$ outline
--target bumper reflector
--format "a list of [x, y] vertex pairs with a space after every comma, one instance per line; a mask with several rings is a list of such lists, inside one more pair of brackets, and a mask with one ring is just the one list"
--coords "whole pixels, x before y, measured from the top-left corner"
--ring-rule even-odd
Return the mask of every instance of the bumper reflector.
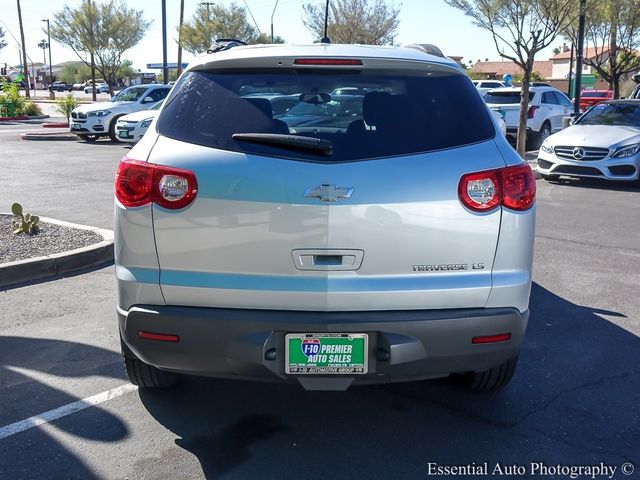
[[140, 338], [145, 339], [157, 341], [173, 342], [175, 343], [179, 342], [179, 337], [178, 335], [158, 333], [152, 332], [143, 331], [139, 331], [138, 334]]
[[511, 337], [511, 333], [504, 333], [500, 334], [487, 336], [478, 336], [472, 338], [472, 344], [481, 344], [501, 342], [510, 340]]

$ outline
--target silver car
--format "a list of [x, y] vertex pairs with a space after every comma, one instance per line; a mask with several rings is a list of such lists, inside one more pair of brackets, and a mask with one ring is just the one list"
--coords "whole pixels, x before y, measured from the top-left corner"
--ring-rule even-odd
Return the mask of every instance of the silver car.
[[607, 180], [628, 181], [637, 181], [640, 177], [640, 100], [615, 100], [601, 103], [594, 106], [577, 119], [575, 123], [564, 130], [549, 137], [541, 146], [538, 157], [538, 170], [544, 179], [555, 180], [562, 176], [602, 178]]
[[[142, 387], [168, 387], [183, 374], [293, 383], [311, 390], [343, 390], [352, 385], [418, 380], [452, 376], [474, 389], [487, 390], [507, 385], [513, 374], [528, 320], [535, 218], [535, 183], [532, 171], [508, 144], [470, 80], [455, 62], [421, 46], [402, 48], [321, 44], [306, 46], [235, 47], [200, 57], [182, 74], [145, 137], [120, 161], [115, 182], [117, 309], [124, 361], [130, 381]], [[272, 105], [285, 96], [297, 104], [276, 114]]]

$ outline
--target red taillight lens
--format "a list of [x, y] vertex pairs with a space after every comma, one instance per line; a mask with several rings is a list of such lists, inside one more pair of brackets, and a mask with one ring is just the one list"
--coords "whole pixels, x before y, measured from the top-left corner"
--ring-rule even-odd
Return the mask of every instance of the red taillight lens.
[[294, 65], [326, 65], [343, 66], [358, 65], [362, 65], [362, 60], [358, 59], [340, 58], [299, 58], [294, 60]]
[[490, 210], [499, 205], [518, 211], [528, 210], [535, 202], [535, 177], [530, 167], [526, 164], [521, 164], [500, 169], [464, 174], [460, 181], [458, 188], [459, 198], [462, 204], [471, 210], [481, 212]]
[[128, 159], [126, 157], [121, 160], [115, 178], [115, 193], [116, 197], [124, 206], [131, 207], [141, 206], [151, 202], [151, 198], [153, 171], [153, 166], [147, 163]]
[[507, 341], [511, 339], [511, 333], [504, 333], [500, 334], [487, 336], [478, 336], [472, 338], [472, 344], [479, 344], [494, 343]]
[[191, 171], [147, 163], [124, 157], [119, 164], [115, 179], [115, 194], [118, 201], [127, 207], [133, 207], [145, 205], [152, 202], [164, 208], [171, 209], [178, 209], [183, 208], [191, 203], [197, 194], [197, 183], [195, 175]]
[[534, 118], [534, 116], [535, 112], [538, 107], [536, 106], [530, 106], [527, 113], [527, 118], [530, 119]]
[[169, 342], [178, 343], [179, 341], [179, 335], [152, 332], [144, 331], [139, 331], [138, 334], [140, 338], [149, 340]]
[[529, 209], [534, 204], [536, 190], [535, 177], [530, 166], [525, 164], [509, 167], [501, 170], [502, 186], [502, 205], [511, 209], [520, 211]]

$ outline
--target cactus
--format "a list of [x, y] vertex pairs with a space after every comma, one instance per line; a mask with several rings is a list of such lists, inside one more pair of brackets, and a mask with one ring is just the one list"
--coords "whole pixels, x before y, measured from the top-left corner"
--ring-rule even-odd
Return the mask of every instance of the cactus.
[[22, 206], [18, 203], [14, 203], [11, 207], [11, 211], [15, 217], [19, 218], [12, 220], [11, 225], [14, 234], [24, 233], [29, 234], [36, 234], [39, 230], [39, 217], [28, 213], [24, 214]]

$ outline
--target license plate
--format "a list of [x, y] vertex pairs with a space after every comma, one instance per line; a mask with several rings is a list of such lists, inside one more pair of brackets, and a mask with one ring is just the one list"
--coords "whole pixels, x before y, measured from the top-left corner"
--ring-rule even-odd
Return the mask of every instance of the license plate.
[[366, 374], [368, 370], [368, 334], [325, 333], [305, 334], [294, 333], [285, 335], [285, 369], [287, 374], [302, 375], [338, 375], [342, 374], [355, 375]]
[[118, 133], [118, 137], [121, 138], [130, 138], [127, 130], [119, 130]]
[[80, 130], [82, 128], [81, 124], [76, 123], [72, 123], [71, 126], [71, 130]]

